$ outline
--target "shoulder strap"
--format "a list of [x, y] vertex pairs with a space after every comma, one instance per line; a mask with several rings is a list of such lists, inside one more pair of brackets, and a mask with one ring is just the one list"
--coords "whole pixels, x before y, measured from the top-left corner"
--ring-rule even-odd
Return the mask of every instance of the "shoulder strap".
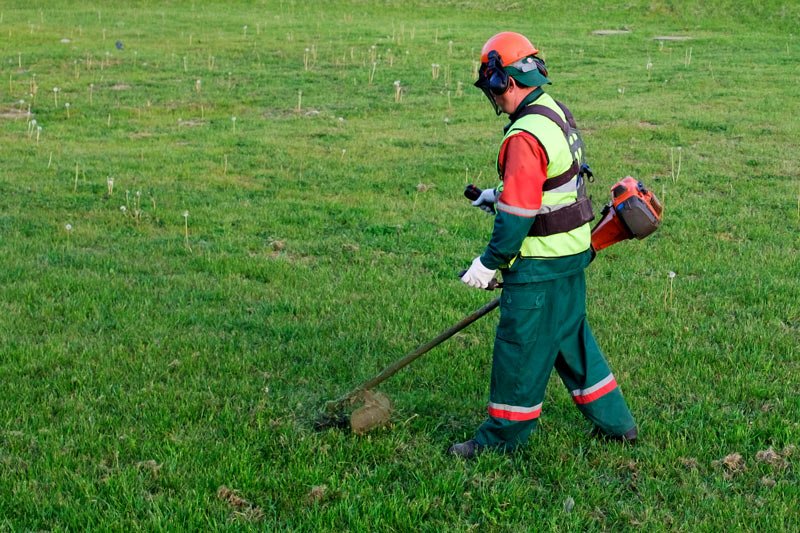
[[[556, 124], [562, 131], [566, 139], [568, 139], [570, 128], [577, 128], [573, 115], [565, 105], [558, 101], [554, 100], [566, 117], [566, 121], [555, 111], [549, 107], [543, 105], [537, 104], [530, 105], [522, 109], [515, 118], [514, 122], [527, 115], [536, 114], [546, 117]], [[543, 186], [543, 191], [549, 191], [555, 189], [564, 185], [575, 177], [580, 169], [578, 162], [574, 159], [572, 165], [564, 172], [546, 180]], [[513, 124], [508, 127], [513, 127]]]
[[566, 121], [559, 116], [553, 109], [539, 104], [534, 104], [526, 107], [521, 111], [517, 118], [517, 120], [527, 115], [536, 114], [544, 116], [549, 119], [557, 125], [558, 125], [566, 137], [568, 135], [569, 127]]
[[562, 111], [567, 119], [567, 121], [571, 127], [577, 129], [577, 126], [574, 117], [568, 108], [562, 103], [560, 101], [554, 100], [559, 107]]

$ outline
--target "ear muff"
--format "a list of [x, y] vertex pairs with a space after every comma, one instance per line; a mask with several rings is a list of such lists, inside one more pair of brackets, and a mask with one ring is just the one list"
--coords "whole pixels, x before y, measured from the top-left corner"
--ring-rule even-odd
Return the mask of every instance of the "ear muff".
[[541, 59], [535, 56], [534, 55], [532, 59], [533, 59], [537, 69], [544, 77], [548, 77], [548, 73], [544, 60]]
[[503, 94], [508, 90], [509, 84], [509, 75], [504, 69], [501, 57], [497, 51], [493, 50], [488, 53], [488, 59], [486, 69], [487, 87], [491, 93], [498, 96]]

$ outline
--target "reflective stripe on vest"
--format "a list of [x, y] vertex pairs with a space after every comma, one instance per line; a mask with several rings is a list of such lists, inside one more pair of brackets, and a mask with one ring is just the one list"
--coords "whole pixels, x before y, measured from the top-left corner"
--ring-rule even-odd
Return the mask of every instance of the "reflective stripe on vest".
[[[524, 131], [534, 136], [540, 143], [548, 156], [547, 175], [548, 179], [558, 176], [567, 170], [572, 165], [573, 156], [563, 132], [560, 127], [547, 117], [535, 114], [531, 114], [522, 117], [512, 124], [504, 139]], [[571, 231], [540, 237], [525, 237], [519, 255], [525, 257], [540, 257], [549, 258], [573, 255], [584, 251], [589, 248], [591, 240], [591, 231], [589, 222]], [[553, 190], [543, 192], [541, 208], [537, 210], [521, 209], [498, 201], [497, 205], [498, 209], [515, 214], [530, 217], [540, 213], [555, 211], [574, 203], [577, 199], [578, 176], [567, 183]], [[564, 118], [564, 114], [554, 100], [545, 92], [533, 103], [553, 109], [560, 116]], [[500, 163], [498, 155], [498, 169]]]

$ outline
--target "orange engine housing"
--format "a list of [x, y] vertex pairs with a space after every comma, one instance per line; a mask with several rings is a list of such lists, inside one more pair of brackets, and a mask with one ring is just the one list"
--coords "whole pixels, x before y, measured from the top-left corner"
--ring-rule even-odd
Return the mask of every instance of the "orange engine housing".
[[642, 182], [628, 176], [615, 184], [611, 189], [612, 201], [603, 208], [600, 222], [592, 229], [592, 247], [596, 252], [621, 241], [633, 238], [642, 239], [654, 232], [659, 226], [662, 220], [663, 206], [654, 194], [646, 188]]

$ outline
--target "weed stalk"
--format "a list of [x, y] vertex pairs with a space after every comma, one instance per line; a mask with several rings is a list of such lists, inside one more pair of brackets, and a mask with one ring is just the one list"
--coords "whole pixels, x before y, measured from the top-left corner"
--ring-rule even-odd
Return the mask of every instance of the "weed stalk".
[[184, 229], [185, 245], [188, 250], [191, 251], [191, 247], [189, 243], [188, 220], [189, 215], [189, 211], [187, 210], [183, 212], [184, 222], [185, 222], [184, 226]]
[[675, 164], [675, 156], [674, 154], [675, 150], [671, 147], [671, 175], [673, 183], [676, 183], [679, 177], [681, 169], [682, 157], [682, 147], [678, 146], [677, 149], [678, 158], [677, 156], [677, 170]]

